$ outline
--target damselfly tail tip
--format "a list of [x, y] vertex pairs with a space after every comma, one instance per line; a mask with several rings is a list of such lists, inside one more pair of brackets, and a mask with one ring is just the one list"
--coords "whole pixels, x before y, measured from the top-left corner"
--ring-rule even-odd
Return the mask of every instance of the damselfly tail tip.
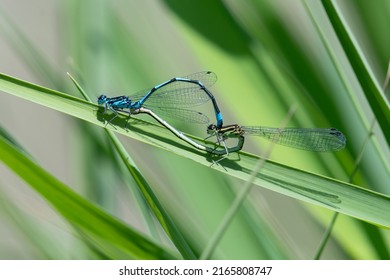
[[339, 130], [335, 128], [331, 128], [330, 130], [331, 130], [330, 134], [335, 136], [336, 137], [337, 137], [339, 145], [335, 147], [334, 151], [335, 150], [340, 150], [345, 148], [346, 144], [346, 138], [343, 133]]

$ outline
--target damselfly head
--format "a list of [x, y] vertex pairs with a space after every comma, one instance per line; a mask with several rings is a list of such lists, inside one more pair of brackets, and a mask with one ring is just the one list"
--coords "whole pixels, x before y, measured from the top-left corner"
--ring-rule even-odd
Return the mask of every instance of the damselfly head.
[[217, 128], [215, 124], [210, 124], [207, 128], [207, 132], [209, 135], [215, 133], [216, 129]]
[[107, 97], [104, 95], [100, 95], [98, 98], [98, 103], [99, 105], [103, 104], [107, 101]]

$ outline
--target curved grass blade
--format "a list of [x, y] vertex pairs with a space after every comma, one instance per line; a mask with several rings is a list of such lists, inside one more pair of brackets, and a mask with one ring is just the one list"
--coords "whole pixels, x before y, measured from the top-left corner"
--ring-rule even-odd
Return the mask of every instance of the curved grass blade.
[[[253, 184], [302, 200], [378, 225], [390, 228], [390, 220], [387, 215], [390, 211], [390, 197], [382, 194], [361, 188], [357, 186], [283, 165], [270, 161], [266, 161], [261, 172], [256, 175]], [[68, 95], [0, 74], [0, 90], [4, 91], [19, 97], [38, 103], [103, 127], [103, 116], [97, 112], [98, 106]], [[153, 124], [133, 118], [129, 131], [124, 130], [127, 114], [112, 124], [117, 126], [115, 131], [129, 137], [169, 151], [207, 166], [211, 165], [213, 158], [210, 156], [178, 142], [176, 138], [163, 128]], [[220, 162], [223, 167], [216, 167], [219, 171], [246, 181], [250, 180], [250, 174], [260, 157], [240, 151], [240, 162], [227, 159]], [[197, 140], [202, 141], [200, 138], [192, 137]]]
[[137, 232], [84, 199], [44, 170], [2, 136], [0, 136], [0, 159], [12, 170], [39, 193], [73, 226], [87, 237], [89, 241], [93, 243], [108, 255], [116, 259], [124, 258], [145, 259], [177, 259], [174, 255], [146, 238]]
[[362, 51], [348, 28], [340, 13], [337, 9], [333, 1], [327, 0], [322, 0], [322, 3], [344, 50], [353, 68], [367, 99], [386, 138], [388, 143], [390, 143], [390, 114], [389, 105], [382, 90], [380, 85], [378, 84], [366, 62]]

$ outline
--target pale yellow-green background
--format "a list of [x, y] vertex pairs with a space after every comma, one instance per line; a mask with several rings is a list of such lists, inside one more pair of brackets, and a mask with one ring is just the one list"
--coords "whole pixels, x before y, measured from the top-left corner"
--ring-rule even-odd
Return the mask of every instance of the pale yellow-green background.
[[[299, 106], [288, 126], [311, 127], [338, 127], [347, 136], [347, 149], [334, 154], [317, 154], [278, 147], [273, 150], [271, 159], [287, 165], [346, 181], [363, 144], [373, 115], [369, 106], [319, 1], [308, 1], [311, 14], [324, 33], [347, 80], [350, 92], [345, 89], [302, 1], [295, 0], [285, 1], [248, 0], [240, 1], [156, 1], [12, 1], [0, 0], [0, 72], [71, 94], [78, 94], [66, 75], [68, 71], [78, 78], [93, 100], [102, 93], [113, 95], [129, 94], [155, 85], [172, 77], [212, 69], [218, 76], [218, 83], [212, 87], [227, 124], [279, 126], [291, 105]], [[132, 196], [124, 186], [121, 174], [109, 159], [113, 156], [101, 130], [41, 106], [1, 93], [0, 124], [20, 142], [44, 168], [88, 199], [148, 235], [148, 230]], [[170, 153], [126, 138], [123, 142], [154, 190], [190, 240], [196, 252], [201, 252], [234, 198], [235, 192], [243, 183]], [[231, 259], [308, 259], [312, 258], [332, 213], [259, 188], [254, 188], [248, 201], [253, 204], [238, 214], [213, 257]], [[0, 259], [91, 258], [79, 245], [77, 236], [46, 203], [0, 164], [0, 190], [4, 208], [10, 204], [21, 212], [14, 216], [0, 207]], [[336, 1], [379, 83], [384, 82], [390, 51], [388, 29], [390, 21], [390, 1]], [[323, 257], [333, 259], [379, 259], [389, 257], [388, 248], [374, 248], [378, 233], [389, 246], [390, 234], [358, 221], [340, 216], [333, 235]], [[389, 149], [379, 127], [374, 126], [375, 137], [368, 145], [353, 183], [389, 195]], [[259, 139], [248, 137], [243, 150], [259, 154], [267, 145]], [[42, 72], [42, 60], [22, 41], [12, 41], [16, 38], [28, 39], [52, 68], [49, 74]], [[175, 122], [178, 129], [206, 137], [204, 127]], [[172, 246], [161, 230], [159, 243]]]

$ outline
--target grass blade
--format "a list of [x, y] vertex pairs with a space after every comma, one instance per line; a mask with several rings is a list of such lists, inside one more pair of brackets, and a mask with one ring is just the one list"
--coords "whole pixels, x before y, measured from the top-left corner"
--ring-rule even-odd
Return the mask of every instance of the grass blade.
[[[261, 174], [257, 174], [253, 183], [255, 184], [292, 197], [325, 207], [368, 222], [390, 228], [390, 221], [387, 216], [390, 211], [390, 197], [346, 183], [293, 168], [269, 161], [264, 164]], [[0, 79], [0, 89], [11, 94], [27, 99], [98, 125], [104, 126], [103, 122], [99, 120], [100, 116], [96, 117], [93, 112], [98, 106], [65, 94], [35, 85], [1, 74]], [[170, 151], [204, 165], [210, 166], [211, 157], [184, 145], [178, 143], [176, 138], [164, 129], [158, 126], [139, 120], [131, 121], [131, 130], [127, 131], [124, 128], [127, 117], [115, 122], [116, 132], [141, 141]], [[218, 168], [219, 171], [246, 181], [250, 181], [250, 174], [260, 157], [243, 152], [239, 152], [241, 161], [226, 160], [222, 162], [224, 168]]]
[[344, 21], [341, 14], [338, 11], [332, 0], [322, 0], [322, 3], [326, 11], [336, 33], [353, 68], [367, 99], [386, 138], [388, 143], [390, 142], [390, 116], [389, 105], [386, 101], [385, 96], [380, 86], [376, 81], [365, 59], [363, 54], [353, 36]]
[[51, 203], [53, 207], [73, 225], [78, 230], [82, 233], [96, 246], [104, 250], [108, 256], [116, 259], [123, 258], [154, 259], [175, 259], [174, 255], [160, 247], [90, 203], [77, 194], [37, 165], [34, 162], [2, 136], [0, 136], [0, 159], [11, 169]]

